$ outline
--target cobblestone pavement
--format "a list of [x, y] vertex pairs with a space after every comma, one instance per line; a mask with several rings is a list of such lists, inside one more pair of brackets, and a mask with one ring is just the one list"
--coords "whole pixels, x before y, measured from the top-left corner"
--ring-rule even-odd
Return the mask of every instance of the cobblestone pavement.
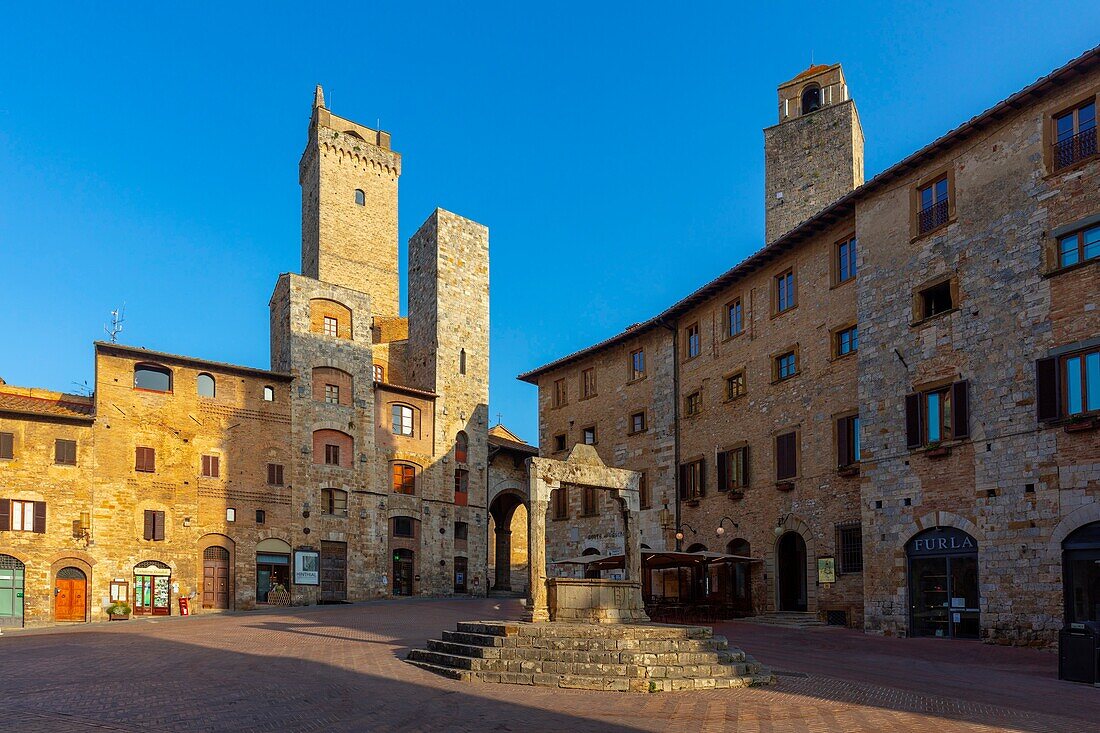
[[970, 642], [885, 639], [839, 629], [789, 630], [742, 623], [722, 624], [717, 631], [780, 672], [776, 687], [642, 695], [458, 682], [440, 678], [400, 661], [406, 651], [461, 620], [516, 617], [521, 607], [512, 600], [409, 600], [330, 606], [4, 632], [0, 644], [0, 730], [7, 732], [180, 731], [569, 731], [733, 731], [778, 733], [784, 731], [1086, 731], [1100, 728], [1100, 689], [1056, 681], [1056, 659], [1050, 652], [990, 647]]

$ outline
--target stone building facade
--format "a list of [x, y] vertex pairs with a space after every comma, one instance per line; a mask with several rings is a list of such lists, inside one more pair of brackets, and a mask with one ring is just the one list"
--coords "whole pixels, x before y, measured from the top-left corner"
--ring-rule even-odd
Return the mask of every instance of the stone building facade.
[[386, 134], [331, 114], [318, 87], [300, 169], [303, 215], [301, 272], [279, 275], [270, 302], [271, 369], [256, 369], [108, 343], [96, 343], [94, 395], [82, 397], [0, 384], [0, 625], [11, 626], [103, 619], [110, 600], [126, 600], [138, 615], [175, 615], [183, 598], [196, 613], [276, 603], [346, 602], [392, 595], [484, 594], [487, 590], [488, 489], [490, 478], [488, 425], [488, 230], [443, 209], [434, 211], [410, 244], [408, 317], [400, 317], [398, 304], [397, 185], [402, 163]]
[[[540, 446], [544, 454], [582, 440], [585, 421], [616, 425], [638, 409], [670, 417], [663, 453], [640, 452], [632, 469], [666, 471], [678, 545], [753, 556], [745, 577], [711, 577], [699, 590], [718, 598], [747, 592], [751, 613], [791, 611], [886, 634], [980, 638], [1001, 643], [1050, 644], [1063, 622], [1100, 616], [1100, 412], [1100, 167], [1094, 114], [1100, 92], [1100, 49], [1093, 49], [863, 183], [863, 131], [839, 66], [813, 67], [780, 87], [779, 123], [765, 131], [766, 247], [647, 322], [519, 377], [539, 387]], [[642, 341], [662, 361], [646, 403], [629, 400], [629, 354]], [[560, 405], [558, 383], [574, 389], [596, 365], [601, 403], [588, 416], [585, 403]], [[594, 520], [575, 520], [548, 530], [551, 560], [579, 553], [568, 532], [584, 533]], [[622, 437], [612, 431], [614, 445], [596, 447], [611, 466]]]

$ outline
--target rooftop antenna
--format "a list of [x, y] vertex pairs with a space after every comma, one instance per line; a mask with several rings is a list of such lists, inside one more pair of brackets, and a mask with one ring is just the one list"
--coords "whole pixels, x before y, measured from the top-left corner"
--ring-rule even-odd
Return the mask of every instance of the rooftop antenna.
[[125, 303], [121, 308], [117, 308], [111, 311], [111, 323], [110, 327], [104, 325], [104, 331], [107, 335], [111, 343], [117, 343], [117, 335], [123, 331], [123, 327], [125, 308]]
[[85, 397], [91, 397], [94, 391], [90, 386], [86, 380], [82, 381], [73, 381], [72, 383], [76, 388], [75, 393]]

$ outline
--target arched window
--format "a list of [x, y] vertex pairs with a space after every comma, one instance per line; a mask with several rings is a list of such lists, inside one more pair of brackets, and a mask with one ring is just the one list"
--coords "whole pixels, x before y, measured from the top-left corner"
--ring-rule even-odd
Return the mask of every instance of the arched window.
[[727, 554], [735, 555], [743, 557], [750, 557], [750, 545], [748, 541], [742, 538], [738, 538], [730, 541], [727, 546]]
[[263, 391], [263, 400], [270, 402], [274, 401], [275, 394], [273, 387], [269, 386], [264, 386]]
[[393, 404], [391, 413], [392, 415], [392, 431], [394, 435], [399, 435], [409, 437], [414, 436], [414, 410], [411, 406], [402, 404]]
[[355, 204], [361, 206], [365, 206], [365, 195], [364, 191], [360, 189], [355, 189]]
[[346, 517], [348, 514], [348, 492], [339, 489], [329, 488], [324, 488], [322, 491], [322, 497], [321, 508], [323, 514]]
[[207, 373], [200, 373], [197, 378], [197, 392], [200, 397], [214, 399], [216, 391], [216, 385], [214, 377]]
[[416, 467], [412, 464], [398, 463], [393, 463], [393, 488], [395, 493], [399, 493], [412, 495], [416, 493], [415, 488]]
[[392, 536], [396, 538], [415, 538], [416, 533], [415, 530], [415, 519], [407, 516], [396, 516], [392, 518]]
[[172, 371], [162, 366], [151, 364], [137, 364], [134, 369], [134, 388], [159, 392], [172, 392]]
[[466, 375], [466, 353], [464, 349], [460, 349], [460, 360], [459, 368], [460, 374]]
[[687, 548], [687, 552], [691, 553], [700, 552], [706, 552], [707, 550], [705, 545], [701, 543], [695, 543]]
[[327, 429], [320, 429], [313, 432], [313, 462], [316, 464], [348, 468], [352, 467], [353, 447], [353, 440], [352, 436], [337, 430]]
[[589, 556], [600, 555], [599, 549], [594, 547], [588, 547], [582, 552], [582, 556]]
[[313, 399], [320, 402], [350, 406], [352, 402], [353, 379], [351, 374], [339, 369], [331, 367], [314, 367], [312, 373]]
[[819, 86], [815, 84], [810, 84], [802, 93], [801, 101], [802, 115], [816, 110], [821, 107], [821, 90]]
[[464, 464], [468, 462], [468, 434], [464, 431], [459, 431], [456, 437], [455, 444], [455, 460], [457, 463]]

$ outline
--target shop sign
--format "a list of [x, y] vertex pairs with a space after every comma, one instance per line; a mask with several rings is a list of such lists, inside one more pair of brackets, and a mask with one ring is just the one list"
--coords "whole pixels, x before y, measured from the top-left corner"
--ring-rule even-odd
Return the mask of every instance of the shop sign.
[[818, 582], [823, 584], [836, 582], [836, 577], [835, 558], [831, 557], [821, 557], [817, 559], [818, 577]]
[[910, 556], [931, 555], [960, 554], [973, 553], [977, 551], [977, 543], [970, 535], [956, 528], [943, 528], [934, 530], [923, 532], [908, 543], [907, 551]]
[[319, 551], [313, 550], [296, 550], [294, 553], [294, 583], [297, 585], [319, 585]]

